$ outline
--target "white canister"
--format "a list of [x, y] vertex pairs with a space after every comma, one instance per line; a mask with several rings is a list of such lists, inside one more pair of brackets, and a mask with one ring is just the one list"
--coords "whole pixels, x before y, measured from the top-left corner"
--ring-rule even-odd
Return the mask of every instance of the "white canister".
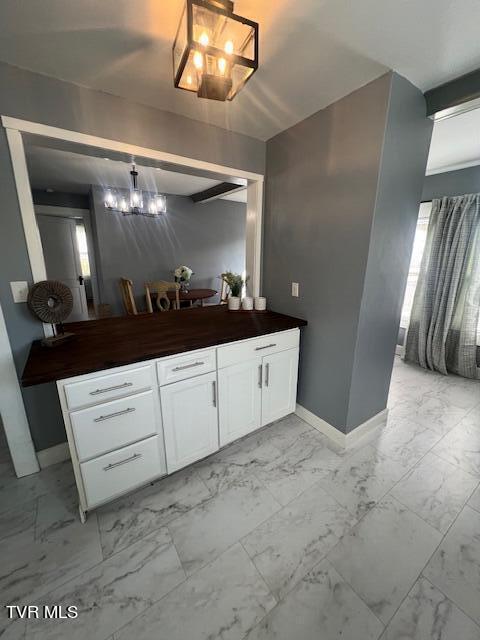
[[236, 296], [232, 296], [228, 298], [228, 309], [231, 310], [239, 310], [240, 308], [240, 298]]
[[260, 311], [265, 311], [266, 309], [266, 298], [264, 297], [255, 297], [255, 302], [254, 300], [255, 306], [255, 310]]
[[254, 302], [252, 297], [244, 297], [242, 300], [242, 309], [246, 311], [249, 311], [253, 310], [253, 306]]

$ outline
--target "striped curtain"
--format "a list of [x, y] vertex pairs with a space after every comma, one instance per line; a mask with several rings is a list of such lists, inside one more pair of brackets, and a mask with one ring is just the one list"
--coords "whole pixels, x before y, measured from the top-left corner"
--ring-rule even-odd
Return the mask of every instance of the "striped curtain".
[[405, 359], [426, 368], [446, 374], [450, 371], [468, 378], [478, 378], [477, 356], [478, 330], [480, 310], [480, 193], [455, 197], [445, 197], [433, 201], [424, 254], [414, 299], [405, 348]]

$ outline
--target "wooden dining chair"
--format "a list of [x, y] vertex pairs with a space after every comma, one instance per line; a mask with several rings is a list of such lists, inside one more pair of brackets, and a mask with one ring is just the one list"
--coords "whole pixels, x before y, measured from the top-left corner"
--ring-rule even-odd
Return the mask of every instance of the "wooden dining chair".
[[180, 309], [180, 304], [179, 295], [180, 285], [179, 283], [163, 281], [156, 281], [152, 282], [146, 282], [145, 285], [146, 307], [148, 312], [153, 313], [152, 298], [152, 294], [157, 294], [156, 303], [157, 308], [161, 311], [168, 311], [171, 307], [171, 302], [167, 294], [168, 291], [175, 291], [175, 296], [174, 309]]
[[120, 285], [124, 307], [127, 315], [138, 315], [138, 311], [136, 305], [133, 293], [133, 284], [132, 280], [125, 278], [120, 278]]

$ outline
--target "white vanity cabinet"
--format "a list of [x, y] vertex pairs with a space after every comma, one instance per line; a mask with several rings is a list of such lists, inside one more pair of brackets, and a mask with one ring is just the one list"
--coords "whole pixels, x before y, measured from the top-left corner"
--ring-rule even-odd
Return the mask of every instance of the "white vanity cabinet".
[[223, 446], [261, 427], [262, 397], [262, 358], [258, 357], [223, 368], [218, 370], [219, 416], [219, 434], [220, 446]]
[[136, 488], [206, 457], [225, 445], [295, 410], [299, 345], [299, 328], [258, 337], [79, 376], [56, 382], [58, 389], [79, 496], [81, 517], [84, 522], [86, 512]]
[[217, 396], [217, 375], [215, 371], [211, 373], [205, 374], [165, 386], [160, 389], [164, 433], [168, 472], [171, 473], [211, 454], [219, 448], [218, 429]]
[[262, 397], [262, 411], [261, 426], [264, 426], [295, 411], [298, 370], [299, 349], [295, 348], [272, 354], [263, 358], [262, 366], [263, 372]]
[[219, 435], [221, 447], [255, 430], [287, 415], [295, 410], [299, 351], [299, 329], [244, 341], [218, 348], [219, 420]]

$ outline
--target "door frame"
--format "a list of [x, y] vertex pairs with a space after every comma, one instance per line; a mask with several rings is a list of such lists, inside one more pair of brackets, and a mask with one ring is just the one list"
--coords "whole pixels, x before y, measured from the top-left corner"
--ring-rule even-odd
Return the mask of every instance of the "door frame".
[[[208, 171], [247, 180], [246, 247], [246, 272], [249, 277], [247, 292], [255, 297], [261, 294], [261, 271], [264, 175], [153, 149], [16, 118], [2, 115], [1, 122], [6, 131], [7, 142], [9, 149], [31, 270], [34, 283], [46, 279], [46, 270], [39, 230], [37, 226], [22, 134], [27, 133], [165, 162], [182, 166], [189, 169]], [[24, 475], [38, 471], [38, 464], [29, 432], [29, 441], [20, 438], [23, 428], [21, 422], [10, 417], [10, 413], [4, 412], [4, 398], [0, 395], [0, 408], [3, 418], [6, 432], [12, 434], [12, 440], [18, 440], [18, 445], [12, 449], [8, 440], [15, 469], [19, 469], [24, 460], [30, 460]], [[25, 413], [19, 382], [16, 378], [14, 385], [12, 380], [9, 387], [21, 404], [21, 410]], [[6, 338], [11, 355], [11, 348], [4, 321], [0, 323], [0, 344], [4, 344]], [[44, 323], [44, 332], [46, 336], [52, 335], [52, 328]]]
[[81, 208], [52, 205], [34, 205], [35, 214], [77, 219], [81, 219], [84, 226], [87, 238], [88, 255], [89, 259], [92, 285], [92, 290], [93, 300], [95, 305], [99, 305], [99, 299], [98, 284], [94, 251], [94, 246], [92, 225], [91, 221], [90, 210]]

